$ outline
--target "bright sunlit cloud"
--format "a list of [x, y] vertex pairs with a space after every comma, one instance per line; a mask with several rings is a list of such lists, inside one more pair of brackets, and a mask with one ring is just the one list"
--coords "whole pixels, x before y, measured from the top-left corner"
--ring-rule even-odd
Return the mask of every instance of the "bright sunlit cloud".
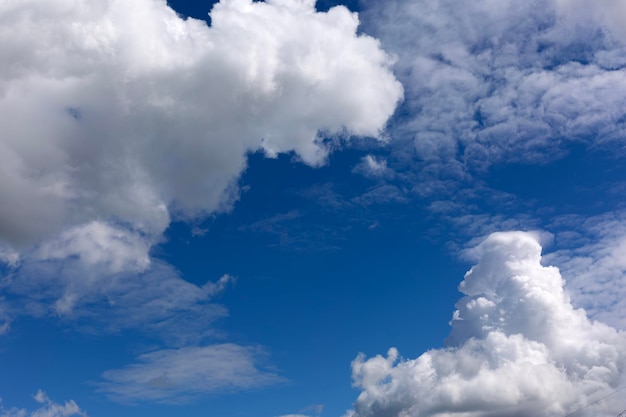
[[446, 349], [433, 349], [414, 359], [400, 359], [397, 349], [390, 349], [387, 357], [378, 356], [368, 359], [360, 355], [352, 364], [354, 382], [362, 391], [355, 404], [354, 417], [411, 416], [469, 416], [476, 417], [499, 416], [560, 416], [587, 407], [580, 415], [612, 415], [610, 411], [619, 408], [619, 396], [593, 405], [595, 400], [613, 392], [626, 382], [626, 334], [600, 322], [590, 321], [584, 310], [574, 308], [563, 288], [563, 281], [558, 269], [541, 263], [541, 248], [535, 234], [520, 232], [493, 233], [476, 248], [480, 260], [466, 275], [459, 288], [465, 296], [458, 302], [451, 323], [452, 328]]

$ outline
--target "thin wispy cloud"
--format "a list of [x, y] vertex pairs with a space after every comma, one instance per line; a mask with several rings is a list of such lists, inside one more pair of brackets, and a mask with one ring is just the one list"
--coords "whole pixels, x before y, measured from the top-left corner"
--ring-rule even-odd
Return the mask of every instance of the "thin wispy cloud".
[[172, 350], [161, 350], [143, 354], [137, 358], [137, 363], [131, 364], [124, 368], [105, 371], [102, 375], [104, 382], [98, 383], [100, 389], [110, 395], [114, 400], [123, 402], [154, 401], [161, 403], [184, 403], [203, 395], [229, 392], [245, 389], [256, 389], [282, 382], [285, 380], [274, 372], [259, 369], [257, 364], [264, 353], [261, 348], [245, 347], [232, 344], [217, 344], [209, 346], [190, 347]]

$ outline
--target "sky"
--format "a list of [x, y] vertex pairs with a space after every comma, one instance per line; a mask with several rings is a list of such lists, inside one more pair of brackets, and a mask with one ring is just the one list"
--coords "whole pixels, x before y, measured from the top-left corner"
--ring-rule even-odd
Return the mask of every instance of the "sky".
[[620, 0], [351, 0], [219, 0], [4, 0], [0, 8], [0, 417], [574, 417], [615, 417], [626, 408], [626, 29], [626, 4]]

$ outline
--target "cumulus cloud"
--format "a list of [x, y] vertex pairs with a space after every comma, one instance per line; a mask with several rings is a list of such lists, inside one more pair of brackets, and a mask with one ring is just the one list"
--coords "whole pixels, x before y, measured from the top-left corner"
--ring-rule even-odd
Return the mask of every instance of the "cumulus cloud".
[[583, 309], [574, 308], [563, 288], [563, 281], [558, 268], [541, 264], [541, 247], [536, 234], [520, 232], [493, 233], [473, 251], [480, 260], [466, 275], [459, 288], [464, 295], [457, 304], [447, 348], [431, 350], [414, 359], [403, 359], [393, 347], [387, 355], [367, 359], [361, 355], [352, 364], [354, 384], [362, 390], [350, 415], [357, 417], [460, 416], [468, 417], [562, 416], [585, 407], [577, 416], [614, 416], [621, 406], [618, 396], [597, 400], [612, 393], [626, 382], [624, 373], [626, 364], [626, 334], [602, 323], [590, 320]]
[[219, 345], [189, 347], [151, 352], [139, 356], [136, 363], [121, 369], [110, 370], [103, 373], [104, 382], [100, 384], [101, 389], [114, 399], [123, 402], [146, 401], [155, 401], [165, 403], [178, 403], [188, 401], [200, 395], [234, 390], [258, 388], [284, 381], [281, 377], [271, 371], [259, 369], [256, 365], [264, 354], [260, 348], [244, 347], [232, 344], [217, 344]]
[[39, 390], [34, 398], [41, 406], [37, 410], [30, 412], [24, 409], [13, 408], [6, 411], [0, 404], [0, 417], [65, 417], [78, 416], [87, 417], [87, 415], [73, 400], [67, 401], [63, 404], [59, 404], [52, 401], [43, 391]]
[[411, 138], [420, 158], [427, 161], [457, 160], [471, 170], [481, 170], [493, 163], [505, 161], [542, 162], [562, 155], [567, 143], [580, 142], [592, 145], [622, 147], [626, 125], [626, 42], [624, 35], [624, 7], [621, 1], [565, 0], [499, 1], [483, 0], [467, 2], [448, 0], [424, 1], [391, 0], [384, 2], [366, 1], [366, 26], [382, 40], [384, 46], [398, 56], [397, 72], [406, 89], [405, 109], [391, 136]]
[[115, 1], [53, 0], [47, 2], [10, 0], [0, 4], [0, 103], [3, 133], [0, 142], [0, 238], [14, 245], [26, 245], [66, 229], [99, 220], [119, 222], [141, 233], [158, 236], [167, 227], [172, 216], [188, 218], [227, 209], [237, 197], [237, 178], [245, 167], [247, 153], [261, 150], [270, 156], [293, 151], [307, 164], [322, 164], [328, 152], [325, 139], [344, 134], [378, 136], [402, 95], [402, 87], [390, 71], [391, 61], [374, 38], [357, 33], [358, 17], [343, 7], [335, 7], [326, 12], [315, 12], [314, 1], [284, 0], [257, 2], [250, 0], [224, 0], [213, 7], [210, 27], [203, 21], [181, 18], [162, 0]]

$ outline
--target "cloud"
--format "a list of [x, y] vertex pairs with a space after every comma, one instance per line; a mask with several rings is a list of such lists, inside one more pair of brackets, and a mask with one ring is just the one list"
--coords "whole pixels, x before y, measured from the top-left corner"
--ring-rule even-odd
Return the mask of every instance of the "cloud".
[[626, 253], [626, 212], [616, 212], [582, 219], [580, 216], [565, 216], [555, 219], [553, 227], [558, 231], [555, 238], [560, 248], [547, 256], [548, 261], [559, 266], [567, 283], [567, 289], [576, 305], [583, 307], [592, 318], [608, 323], [618, 328], [626, 328]]
[[287, 415], [279, 416], [280, 417], [309, 417], [309, 416], [301, 414], [291, 414]]
[[568, 144], [577, 143], [622, 149], [626, 125], [626, 40], [623, 22], [623, 3], [618, 1], [565, 0], [501, 1], [482, 0], [462, 3], [448, 0], [424, 1], [391, 0], [384, 2], [366, 1], [365, 15], [366, 28], [380, 38], [385, 48], [398, 56], [397, 73], [406, 88], [404, 107], [390, 134], [394, 138], [408, 138], [413, 142], [412, 153], [416, 150], [420, 160], [435, 162], [458, 160], [470, 171], [482, 171], [492, 164], [506, 161], [543, 162], [562, 156]]
[[328, 152], [326, 141], [337, 135], [378, 136], [402, 95], [402, 88], [389, 69], [392, 62], [375, 39], [357, 32], [358, 18], [344, 7], [335, 7], [326, 12], [315, 12], [314, 1], [278, 0], [257, 3], [250, 0], [223, 0], [211, 10], [211, 28], [203, 21], [181, 18], [162, 0], [115, 1], [50, 0], [44, 6], [34, 1], [10, 0], [0, 4], [0, 52], [4, 58], [0, 68], [0, 111], [3, 115], [0, 149], [0, 187], [3, 191], [0, 207], [0, 238], [14, 246], [25, 246], [68, 229], [98, 221], [113, 221], [150, 236], [160, 236], [172, 217], [189, 219], [228, 209], [238, 197], [237, 182], [249, 152], [263, 150], [268, 157], [291, 151], [309, 165], [322, 164]]
[[622, 404], [615, 395], [595, 403], [625, 384], [626, 349], [626, 334], [600, 322], [589, 320], [584, 310], [574, 308], [563, 288], [563, 281], [557, 267], [541, 265], [541, 245], [536, 234], [520, 232], [493, 233], [472, 252], [478, 256], [478, 262], [466, 275], [459, 288], [464, 295], [457, 303], [446, 348], [431, 350], [414, 359], [402, 359], [395, 348], [390, 349], [387, 357], [379, 356], [367, 359], [361, 354], [352, 364], [354, 384], [362, 390], [350, 415], [355, 417], [462, 416], [468, 417], [507, 416], [562, 416], [586, 407], [579, 416], [613, 416]]
[[405, 192], [396, 186], [388, 184], [384, 184], [372, 188], [363, 194], [352, 199], [354, 203], [366, 206], [377, 204], [400, 203], [404, 203], [408, 202]]
[[113, 228], [101, 222], [68, 230], [57, 239], [44, 242], [30, 252], [25, 253], [21, 263], [10, 270], [0, 282], [0, 288], [6, 297], [0, 305], [0, 319], [8, 325], [13, 318], [25, 315], [36, 317], [57, 317], [66, 322], [74, 323], [86, 330], [95, 331], [116, 332], [123, 329], [139, 329], [149, 333], [155, 333], [171, 343], [180, 344], [199, 340], [214, 333], [213, 323], [228, 314], [224, 307], [213, 302], [213, 298], [222, 292], [235, 278], [226, 274], [215, 282], [209, 281], [203, 285], [197, 285], [185, 280], [177, 270], [165, 262], [149, 258], [148, 247], [141, 238], [123, 229]]
[[394, 176], [393, 170], [388, 167], [386, 159], [377, 157], [372, 155], [367, 155], [362, 158], [360, 163], [354, 167], [353, 172], [355, 172], [370, 178], [388, 179]]
[[208, 346], [187, 347], [179, 349], [161, 350], [144, 354], [138, 357], [136, 363], [121, 369], [105, 371], [102, 376], [105, 381], [99, 384], [102, 390], [116, 400], [121, 402], [152, 401], [163, 403], [177, 403], [186, 402], [200, 395], [226, 392], [244, 389], [255, 389], [282, 382], [283, 378], [271, 371], [259, 369], [256, 365], [265, 354], [260, 348], [244, 347], [232, 344], [219, 344]]
[[9, 410], [5, 410], [0, 404], [0, 417], [65, 417], [78, 416], [87, 417], [87, 415], [73, 400], [67, 401], [63, 404], [56, 403], [49, 399], [47, 395], [43, 391], [39, 390], [33, 398], [42, 406], [33, 412], [22, 409], [13, 408]]

